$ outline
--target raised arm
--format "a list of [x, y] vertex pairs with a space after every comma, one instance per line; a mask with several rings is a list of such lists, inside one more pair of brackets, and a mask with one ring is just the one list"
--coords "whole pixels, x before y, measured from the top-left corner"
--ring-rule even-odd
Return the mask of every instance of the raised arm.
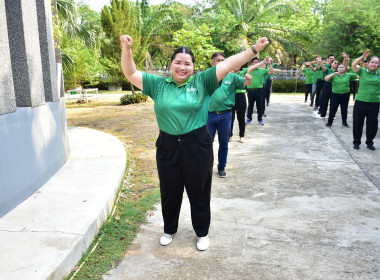
[[348, 66], [350, 58], [349, 59], [349, 55], [344, 52], [342, 53], [343, 61], [343, 65], [344, 65], [346, 70], [348, 70]]
[[122, 70], [126, 78], [135, 86], [143, 90], [143, 83], [142, 72], [137, 70], [133, 58], [132, 49], [131, 49], [133, 41], [133, 39], [128, 35], [122, 35], [120, 38], [122, 48], [121, 61]]
[[[272, 62], [270, 63], [269, 64], [269, 75], [272, 75], [274, 71], [273, 64], [273, 62]], [[267, 58], [269, 58], [268, 56]]]
[[278, 54], [275, 55], [277, 59], [277, 63], [279, 67], [281, 64], [280, 55]]
[[228, 57], [227, 59], [220, 63], [216, 65], [216, 70], [217, 80], [220, 81], [230, 72], [234, 69], [236, 69], [250, 60], [255, 55], [266, 47], [269, 43], [268, 39], [264, 37], [258, 39], [254, 46], [238, 54]]
[[358, 65], [361, 60], [366, 58], [370, 54], [370, 50], [367, 50], [363, 52], [363, 55], [354, 60], [352, 64], [352, 68], [354, 72], [358, 72], [360, 68]]
[[338, 72], [333, 72], [335, 73], [330, 74], [325, 77], [325, 81], [329, 81], [334, 75], [338, 75]]
[[247, 72], [249, 75], [252, 71], [264, 66], [266, 63], [266, 59], [262, 61], [258, 63], [256, 63], [255, 65], [251, 65], [248, 69]]

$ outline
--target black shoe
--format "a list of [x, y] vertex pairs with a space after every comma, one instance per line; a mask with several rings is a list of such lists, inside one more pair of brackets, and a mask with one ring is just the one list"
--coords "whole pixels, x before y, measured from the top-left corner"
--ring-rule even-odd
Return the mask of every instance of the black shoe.
[[367, 148], [373, 151], [375, 150], [375, 147], [372, 145], [367, 145]]
[[349, 128], [349, 125], [347, 123], [343, 123], [342, 126]]
[[359, 144], [354, 144], [353, 148], [357, 150], [361, 147], [360, 146]]
[[218, 168], [218, 174], [220, 178], [225, 178], [226, 176], [225, 168], [224, 167], [222, 168]]
[[332, 123], [326, 123], [325, 127], [326, 126], [327, 127], [331, 127], [332, 125]]

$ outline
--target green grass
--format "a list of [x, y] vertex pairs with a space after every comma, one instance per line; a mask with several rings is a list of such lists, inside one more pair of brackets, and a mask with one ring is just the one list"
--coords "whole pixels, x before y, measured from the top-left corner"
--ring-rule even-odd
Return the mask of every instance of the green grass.
[[66, 103], [66, 111], [68, 126], [86, 127], [103, 131], [117, 137], [125, 146], [127, 153], [127, 165], [125, 174], [116, 196], [112, 213], [103, 224], [86, 254], [84, 254], [74, 271], [65, 279], [101, 279], [103, 274], [115, 267], [122, 259], [140, 228], [140, 225], [146, 221], [147, 212], [152, 209], [159, 200], [159, 185], [155, 159], [155, 142], [158, 130], [154, 112], [154, 103], [150, 102], [121, 106], [118, 98], [105, 102], [102, 97], [102, 102], [93, 102], [86, 104]]
[[132, 159], [130, 153], [128, 153], [128, 163], [124, 177], [119, 189], [114, 206], [114, 213], [109, 216], [100, 229], [89, 249], [87, 253], [83, 255], [78, 265], [66, 279], [101, 279], [102, 275], [118, 265], [123, 258], [128, 248], [139, 230], [141, 224], [146, 222], [146, 212], [153, 209], [155, 204], [159, 201], [159, 191], [156, 187], [146, 188], [130, 187], [138, 183], [142, 180], [149, 183], [151, 179], [142, 177]]

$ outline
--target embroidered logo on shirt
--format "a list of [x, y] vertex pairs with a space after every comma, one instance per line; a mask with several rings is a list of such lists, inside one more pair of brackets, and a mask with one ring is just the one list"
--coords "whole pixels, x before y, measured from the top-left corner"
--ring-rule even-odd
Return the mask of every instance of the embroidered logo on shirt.
[[193, 92], [198, 90], [195, 88], [187, 88], [187, 92]]
[[227, 85], [231, 84], [231, 81], [226, 81], [223, 83]]

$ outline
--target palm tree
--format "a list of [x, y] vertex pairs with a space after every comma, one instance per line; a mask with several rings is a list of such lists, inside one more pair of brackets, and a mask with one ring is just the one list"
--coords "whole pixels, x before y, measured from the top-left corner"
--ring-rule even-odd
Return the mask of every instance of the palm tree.
[[[96, 46], [95, 31], [90, 29], [84, 24], [81, 23], [79, 19], [80, 17], [77, 3], [73, 0], [57, 0], [53, 1], [52, 5], [56, 4], [56, 8], [58, 19], [59, 34], [56, 38], [57, 47], [60, 48], [60, 43], [59, 36], [61, 36], [63, 40], [70, 41], [74, 40], [78, 40], [84, 47], [88, 47], [92, 48]], [[61, 48], [62, 65], [64, 70], [70, 72], [74, 67], [74, 62], [72, 58], [64, 52], [65, 51]]]
[[234, 16], [236, 23], [232, 29], [232, 33], [239, 37], [240, 45], [240, 49], [245, 49], [253, 43], [257, 38], [265, 36], [272, 42], [268, 48], [269, 53], [287, 52], [296, 53], [307, 56], [307, 52], [301, 45], [296, 42], [299, 40], [309, 40], [308, 36], [298, 31], [284, 28], [268, 22], [271, 15], [290, 11], [297, 12], [297, 10], [290, 2], [281, 0], [218, 0], [217, 5], [229, 11]]

